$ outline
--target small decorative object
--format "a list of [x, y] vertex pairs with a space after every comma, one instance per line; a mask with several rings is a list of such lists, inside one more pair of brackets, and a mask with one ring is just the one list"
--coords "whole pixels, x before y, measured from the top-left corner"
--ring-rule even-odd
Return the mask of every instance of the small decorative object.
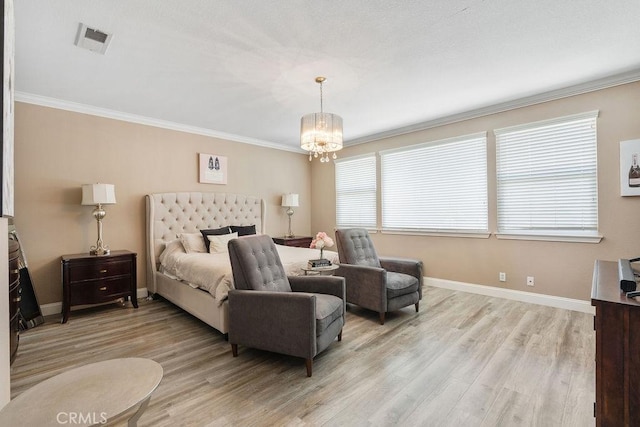
[[324, 232], [318, 232], [315, 237], [312, 241], [310, 245], [310, 249], [320, 249], [320, 259], [323, 259], [323, 249], [326, 247], [330, 247], [334, 245], [334, 241]]
[[620, 171], [621, 193], [622, 196], [636, 196], [640, 195], [640, 139], [634, 140], [620, 141]]
[[288, 231], [285, 237], [290, 238], [295, 237], [292, 232], [291, 225], [291, 218], [294, 212], [292, 207], [299, 207], [299, 198], [298, 194], [289, 193], [282, 196], [282, 200], [281, 205], [287, 208], [286, 214], [288, 215]]
[[82, 185], [82, 205], [95, 205], [96, 207], [93, 212], [93, 216], [96, 218], [97, 224], [98, 237], [96, 246], [90, 247], [90, 255], [106, 255], [110, 254], [110, 250], [107, 246], [103, 244], [102, 235], [102, 221], [106, 215], [106, 212], [101, 205], [116, 204], [114, 184], [102, 184], [98, 183], [96, 184], [88, 184]]
[[227, 158], [220, 155], [200, 153], [199, 156], [199, 183], [222, 184], [227, 184]]

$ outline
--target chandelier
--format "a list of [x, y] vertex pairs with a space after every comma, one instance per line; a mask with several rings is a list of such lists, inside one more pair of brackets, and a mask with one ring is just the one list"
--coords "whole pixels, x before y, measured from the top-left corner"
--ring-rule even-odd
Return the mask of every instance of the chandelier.
[[323, 82], [327, 79], [324, 77], [318, 77], [314, 80], [320, 84], [320, 113], [305, 114], [301, 119], [301, 148], [309, 152], [309, 160], [320, 157], [321, 163], [330, 162], [329, 153], [333, 152], [333, 159], [338, 158], [335, 152], [343, 148], [343, 135], [342, 118], [335, 114], [323, 112]]

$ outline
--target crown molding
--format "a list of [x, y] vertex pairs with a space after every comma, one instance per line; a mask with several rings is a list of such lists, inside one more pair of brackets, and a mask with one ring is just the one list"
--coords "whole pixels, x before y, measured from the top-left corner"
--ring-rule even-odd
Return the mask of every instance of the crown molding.
[[269, 148], [298, 153], [302, 153], [299, 147], [289, 147], [282, 144], [246, 137], [178, 123], [136, 115], [79, 103], [42, 96], [24, 92], [15, 91], [15, 101], [80, 113], [139, 124], [199, 135], [222, 139], [230, 141], [254, 145]]
[[[344, 147], [352, 146], [424, 130], [529, 106], [635, 82], [640, 80], [640, 68], [623, 73], [527, 97], [488, 106], [385, 131], [344, 141]], [[168, 121], [146, 117], [88, 105], [24, 92], [15, 91], [15, 101], [118, 120], [215, 138], [296, 153], [306, 153], [298, 147], [293, 147], [282, 144], [212, 130]]]
[[547, 92], [535, 95], [455, 114], [422, 122], [345, 141], [344, 146], [352, 146], [410, 133], [429, 129], [445, 125], [529, 106], [591, 92], [634, 82], [640, 81], [640, 68], [631, 71]]

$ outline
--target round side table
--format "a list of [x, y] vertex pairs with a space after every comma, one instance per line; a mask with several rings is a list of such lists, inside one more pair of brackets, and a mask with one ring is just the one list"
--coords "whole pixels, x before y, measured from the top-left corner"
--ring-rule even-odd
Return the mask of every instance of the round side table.
[[302, 270], [304, 271], [304, 275], [314, 275], [312, 274], [321, 275], [333, 275], [335, 271], [339, 268], [339, 265], [333, 264], [332, 264], [328, 266], [316, 267], [303, 267]]

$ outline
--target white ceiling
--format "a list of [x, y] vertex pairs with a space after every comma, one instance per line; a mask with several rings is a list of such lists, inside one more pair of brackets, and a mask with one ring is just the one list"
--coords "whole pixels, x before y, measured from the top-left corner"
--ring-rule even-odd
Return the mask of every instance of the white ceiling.
[[[16, 49], [15, 64], [16, 99], [34, 102], [86, 106], [97, 110], [191, 127], [242, 141], [275, 145], [294, 151], [299, 144], [299, 123], [301, 115], [319, 111], [319, 86], [313, 81], [317, 75], [328, 77], [324, 87], [324, 110], [343, 116], [345, 142], [362, 142], [381, 134], [419, 127], [455, 115], [571, 87], [595, 81], [640, 80], [640, 0], [401, 0], [46, 0], [15, 0]], [[104, 56], [74, 46], [79, 22], [114, 35]]]

